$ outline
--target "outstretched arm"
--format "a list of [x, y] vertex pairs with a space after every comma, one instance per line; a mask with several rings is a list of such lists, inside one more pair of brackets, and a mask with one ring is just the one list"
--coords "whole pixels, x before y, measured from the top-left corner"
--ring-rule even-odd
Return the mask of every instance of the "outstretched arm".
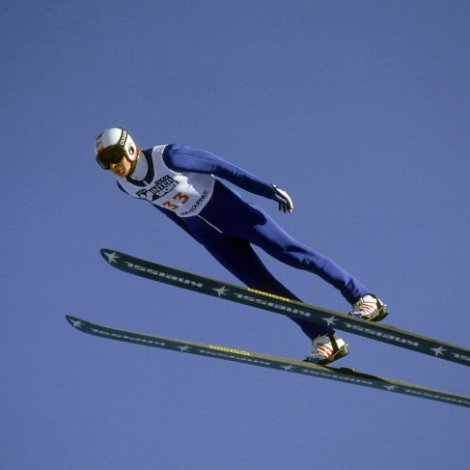
[[226, 180], [247, 191], [279, 202], [279, 209], [285, 212], [292, 212], [293, 208], [293, 203], [287, 192], [276, 187], [275, 185], [267, 183], [256, 176], [238, 167], [218, 156], [212, 153], [199, 149], [195, 149], [179, 144], [170, 144], [165, 149], [163, 156], [165, 164], [171, 169], [175, 171], [185, 171], [210, 174]]

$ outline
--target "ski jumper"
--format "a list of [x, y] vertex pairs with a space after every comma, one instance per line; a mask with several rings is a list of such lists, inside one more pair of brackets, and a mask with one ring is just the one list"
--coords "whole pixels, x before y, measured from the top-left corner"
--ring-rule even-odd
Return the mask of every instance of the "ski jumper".
[[[351, 304], [370, 291], [358, 280], [331, 260], [297, 241], [288, 234], [264, 211], [248, 203], [219, 180], [225, 180], [253, 194], [276, 200], [274, 187], [242, 169], [209, 152], [178, 144], [155, 146], [142, 152], [136, 168], [130, 177], [118, 179], [118, 185], [125, 192], [134, 197], [146, 200], [176, 223], [191, 236], [205, 247], [213, 257], [243, 283], [251, 288], [296, 300], [301, 300], [271, 274], [251, 246], [256, 246], [283, 263], [315, 274], [339, 290], [345, 299]], [[310, 339], [335, 331], [324, 325], [294, 320]]]

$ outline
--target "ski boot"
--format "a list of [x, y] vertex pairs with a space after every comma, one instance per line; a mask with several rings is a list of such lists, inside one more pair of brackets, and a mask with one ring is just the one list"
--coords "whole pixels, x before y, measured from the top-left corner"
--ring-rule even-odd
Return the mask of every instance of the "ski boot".
[[351, 312], [348, 314], [356, 318], [369, 321], [381, 321], [387, 316], [388, 312], [387, 307], [378, 297], [373, 294], [367, 294], [358, 299], [352, 306]]
[[333, 334], [327, 334], [325, 335], [314, 338], [312, 342], [313, 350], [304, 360], [306, 362], [310, 362], [321, 365], [325, 365], [329, 363], [337, 360], [345, 356], [349, 353], [348, 346], [343, 339], [337, 337]]

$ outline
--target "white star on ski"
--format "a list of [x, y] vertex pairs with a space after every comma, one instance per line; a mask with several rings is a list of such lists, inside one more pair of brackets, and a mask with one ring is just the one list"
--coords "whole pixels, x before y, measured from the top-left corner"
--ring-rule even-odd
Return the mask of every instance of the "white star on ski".
[[103, 252], [107, 259], [108, 263], [112, 264], [117, 262], [115, 261], [120, 258], [119, 257], [115, 252]]
[[69, 317], [69, 321], [71, 322], [72, 326], [78, 329], [81, 329], [83, 326], [83, 322], [80, 320], [76, 320], [72, 318]]
[[178, 349], [182, 352], [186, 352], [190, 350], [191, 348], [190, 346], [184, 345], [182, 346], [177, 346]]
[[435, 353], [436, 357], [443, 355], [443, 353], [447, 350], [440, 346], [436, 348], [431, 348], [431, 350]]
[[213, 289], [217, 294], [219, 297], [227, 295], [228, 289], [224, 286], [223, 286], [219, 288], [213, 288]]
[[397, 389], [397, 386], [393, 385], [388, 385], [383, 387], [385, 388], [385, 389], [389, 391], [393, 391]]
[[328, 324], [326, 325], [330, 326], [335, 325], [335, 323], [337, 320], [336, 318], [332, 316], [333, 317], [327, 318], [322, 319]]
[[295, 369], [295, 367], [291, 365], [287, 365], [285, 366], [281, 366], [281, 370], [282, 369], [285, 371], [291, 371]]

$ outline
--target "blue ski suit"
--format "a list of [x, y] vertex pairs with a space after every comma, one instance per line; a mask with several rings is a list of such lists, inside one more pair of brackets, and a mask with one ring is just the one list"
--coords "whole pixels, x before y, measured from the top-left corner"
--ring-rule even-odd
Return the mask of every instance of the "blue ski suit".
[[[370, 291], [361, 282], [330, 259], [300, 243], [287, 233], [263, 210], [247, 202], [239, 195], [223, 184], [221, 180], [225, 180], [247, 191], [277, 201], [274, 185], [265, 182], [244, 170], [209, 152], [178, 144], [172, 144], [151, 149], [144, 150], [138, 160], [145, 157], [146, 174], [143, 180], [133, 179], [134, 173], [125, 179], [119, 178], [118, 185], [123, 191], [135, 197], [145, 198], [197, 241], [223, 266], [248, 287], [296, 300], [301, 300], [271, 274], [252, 247], [257, 246], [274, 258], [290, 266], [315, 274], [340, 291], [344, 298], [351, 304]], [[186, 176], [189, 182], [199, 174], [211, 175], [214, 180], [210, 193], [202, 208], [196, 215], [180, 216], [171, 209], [171, 205], [163, 207], [155, 203], [165, 192], [162, 185], [168, 181], [168, 174], [163, 178], [158, 172], [162, 165], [174, 175]], [[294, 319], [309, 339], [335, 331], [323, 324], [306, 322]], [[152, 198], [144, 196], [152, 191]]]

